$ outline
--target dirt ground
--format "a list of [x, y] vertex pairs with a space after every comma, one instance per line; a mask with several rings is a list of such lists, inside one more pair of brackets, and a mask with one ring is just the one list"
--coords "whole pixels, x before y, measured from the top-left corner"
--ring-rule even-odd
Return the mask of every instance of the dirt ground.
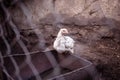
[[[120, 75], [120, 56], [120, 42], [119, 38], [120, 34], [119, 30], [115, 29], [110, 29], [106, 27], [108, 26], [94, 26], [80, 27], [72, 25], [62, 25], [62, 27], [69, 29], [70, 35], [76, 42], [75, 47], [75, 54], [79, 54], [78, 55], [87, 59], [94, 63], [95, 67], [96, 65], [97, 70], [100, 74], [103, 79], [104, 80], [118, 80], [120, 79], [119, 75]], [[59, 30], [50, 25], [45, 26], [39, 30], [43, 31], [42, 32], [46, 31], [46, 33], [44, 33], [44, 37], [46, 41], [47, 48], [52, 48], [53, 41], [55, 40], [56, 35]], [[29, 43], [27, 44], [33, 44], [38, 41], [35, 40], [34, 32], [33, 34], [32, 31], [27, 31], [27, 33], [26, 34], [26, 30], [21, 30], [23, 35], [24, 32], [23, 38], [24, 37], [29, 37]], [[37, 48], [36, 44], [35, 47], [32, 46], [32, 49], [33, 51], [37, 49]], [[34, 41], [33, 43], [33, 38], [30, 37], [32, 36], [34, 37]], [[30, 48], [31, 46], [29, 45], [28, 47]]]

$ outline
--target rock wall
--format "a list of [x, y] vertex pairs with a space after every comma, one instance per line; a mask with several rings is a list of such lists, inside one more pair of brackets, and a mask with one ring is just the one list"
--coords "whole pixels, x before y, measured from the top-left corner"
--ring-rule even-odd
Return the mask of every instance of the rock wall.
[[[44, 22], [45, 23], [47, 24], [49, 22], [51, 24], [62, 22], [63, 23], [74, 23], [78, 25], [83, 25], [94, 24], [98, 25], [103, 24], [107, 24], [108, 26], [113, 28], [118, 26], [119, 24], [120, 19], [119, 12], [119, 0], [86, 0], [33, 0], [35, 1], [29, 0], [31, 1], [26, 1], [24, 2], [28, 10], [29, 10], [28, 15], [31, 14], [32, 16], [32, 20], [35, 24], [39, 24]], [[18, 24], [22, 27], [24, 28], [27, 27], [25, 20], [25, 17], [22, 12], [20, 8], [18, 7], [14, 8], [14, 7], [10, 9], [10, 10], [13, 15], [13, 17]], [[115, 23], [117, 24], [114, 24]]]

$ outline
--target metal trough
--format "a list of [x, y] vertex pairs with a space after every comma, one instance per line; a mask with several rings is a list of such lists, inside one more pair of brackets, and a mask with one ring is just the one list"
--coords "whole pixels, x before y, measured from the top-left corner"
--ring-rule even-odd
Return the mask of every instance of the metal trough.
[[53, 51], [52, 52], [54, 55], [61, 68], [61, 74], [58, 75], [51, 78], [47, 78], [46, 80], [99, 80], [98, 77], [97, 71], [95, 69], [94, 65], [89, 61], [80, 57], [77, 57], [79, 56], [72, 54], [74, 55], [70, 54], [66, 55], [61, 54], [57, 54], [57, 52]]
[[[43, 80], [98, 80], [97, 77], [97, 73], [92, 63], [80, 57], [78, 57], [74, 55], [69, 54], [65, 55], [61, 54], [59, 54], [55, 51], [54, 50], [50, 51], [44, 52], [39, 52], [32, 54], [31, 55], [31, 60], [35, 67], [39, 73], [40, 74], [37, 74], [41, 76]], [[28, 64], [25, 63], [25, 60], [26, 56], [24, 55], [19, 56], [15, 55], [12, 55], [16, 61], [19, 67], [20, 71], [20, 75], [22, 78], [22, 80], [36, 80], [33, 73], [30, 69], [28, 65]], [[9, 56], [5, 56], [7, 57], [4, 57], [5, 65], [7, 69], [7, 70], [14, 79], [17, 80], [17, 77], [16, 76], [14, 67], [10, 59], [9, 60]], [[56, 60], [57, 64], [56, 66], [53, 66], [51, 62], [48, 58], [47, 54], [52, 54], [54, 59]], [[57, 68], [59, 68], [59, 73], [54, 74], [54, 72], [53, 74], [55, 68], [59, 67]], [[10, 67], [7, 67], [8, 66]]]

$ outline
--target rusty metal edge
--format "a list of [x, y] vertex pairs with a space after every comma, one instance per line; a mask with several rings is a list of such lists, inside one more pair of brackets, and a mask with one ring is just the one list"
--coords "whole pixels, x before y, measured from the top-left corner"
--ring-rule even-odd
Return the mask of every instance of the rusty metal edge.
[[62, 77], [65, 78], [62, 76], [64, 76], [68, 75], [77, 71], [79, 71], [83, 69], [87, 68], [93, 65], [93, 63], [81, 57], [79, 57], [76, 55], [70, 54], [73, 56], [82, 60], [89, 63], [88, 64], [88, 65], [85, 66], [81, 68], [76, 69], [68, 73], [62, 74], [49, 79], [46, 80], [51, 80]]

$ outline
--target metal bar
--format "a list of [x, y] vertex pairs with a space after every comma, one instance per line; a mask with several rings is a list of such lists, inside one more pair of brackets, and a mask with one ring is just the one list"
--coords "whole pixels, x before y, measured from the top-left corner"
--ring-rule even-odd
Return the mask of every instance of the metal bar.
[[[45, 49], [46, 48], [45, 43], [45, 41], [43, 35], [39, 29], [38, 30], [36, 25], [32, 23], [32, 14], [31, 13], [23, 3], [22, 2], [17, 5], [21, 8], [21, 9], [23, 12], [23, 13], [27, 18], [26, 22], [28, 22], [28, 23], [32, 30], [33, 28], [34, 30], [34, 31], [37, 36], [39, 40], [39, 44], [40, 46], [39, 47], [43, 49]], [[60, 73], [60, 66], [59, 65], [52, 54], [51, 53], [50, 51], [49, 54], [46, 54], [45, 52], [45, 54], [52, 65], [54, 69], [53, 73], [55, 74], [53, 75], [59, 75]], [[64, 80], [64, 78], [60, 79], [63, 80]]]
[[[16, 39], [19, 44], [27, 56], [26, 57], [26, 62], [29, 66], [35, 75], [36, 79], [38, 80], [42, 80], [40, 76], [37, 74], [39, 74], [35, 67], [32, 63], [31, 60], [31, 55], [30, 57], [29, 52], [22, 40], [20, 40], [20, 34], [15, 24], [10, 20], [8, 22], [11, 26], [16, 35]], [[5, 8], [4, 8], [6, 13], [9, 15], [11, 15], [7, 13], [9, 13], [7, 9]]]
[[[4, 33], [2, 29], [2, 26], [0, 26], [1, 34], [2, 39], [3, 39], [5, 44], [7, 48], [7, 53], [8, 55], [12, 53], [11, 52], [10, 46], [5, 37], [4, 38]], [[15, 73], [18, 78], [18, 80], [22, 80], [19, 74], [20, 72], [20, 71], [16, 62], [12, 56], [10, 56], [11, 61], [12, 61], [16, 71], [15, 72]], [[6, 72], [6, 70], [3, 71]], [[7, 73], [7, 75], [8, 75], [8, 74]]]
[[6, 69], [4, 65], [4, 62], [3, 57], [1, 51], [0, 54], [1, 64], [2, 70], [6, 75], [8, 79], [14, 80], [10, 75]]
[[[10, 20], [8, 22], [11, 26], [16, 35], [16, 39], [19, 44], [22, 48], [23, 50], [26, 54], [29, 53], [29, 52], [26, 47], [22, 41], [21, 39], [20, 41], [20, 34], [17, 28], [11, 20], [9, 17]], [[41, 77], [40, 76], [36, 76], [37, 75], [39, 74], [34, 66], [31, 61], [31, 57], [32, 56], [28, 55], [26, 57], [26, 62], [30, 67], [34, 74], [37, 74], [35, 75], [36, 77], [37, 80], [41, 80]], [[5, 13], [7, 13], [7, 15], [10, 15], [7, 9], [4, 7]], [[12, 58], [12, 60], [15, 64], [15, 60], [14, 62]], [[19, 69], [16, 67], [17, 65], [14, 66], [18, 69], [17, 70]], [[3, 4], [3, 6], [4, 6], [4, 5]]]

